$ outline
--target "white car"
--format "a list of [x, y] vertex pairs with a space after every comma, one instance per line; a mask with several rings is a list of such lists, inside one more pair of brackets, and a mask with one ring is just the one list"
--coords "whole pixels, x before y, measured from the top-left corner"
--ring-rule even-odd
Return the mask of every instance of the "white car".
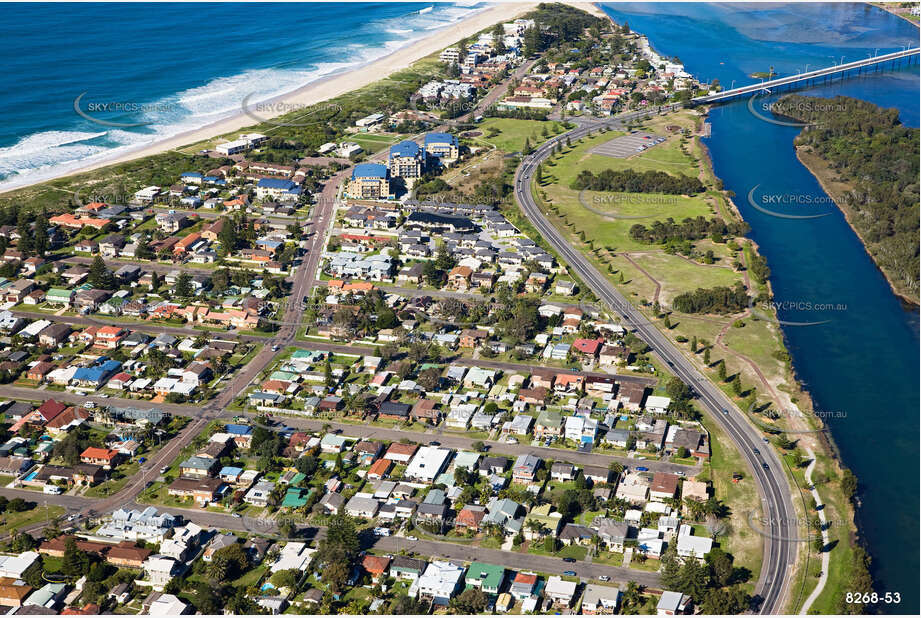
[[600, 581], [606, 582], [610, 581], [610, 577], [606, 575], [602, 575], [598, 577]]
[[410, 541], [416, 541], [419, 539], [415, 536], [407, 536], [406, 539]]

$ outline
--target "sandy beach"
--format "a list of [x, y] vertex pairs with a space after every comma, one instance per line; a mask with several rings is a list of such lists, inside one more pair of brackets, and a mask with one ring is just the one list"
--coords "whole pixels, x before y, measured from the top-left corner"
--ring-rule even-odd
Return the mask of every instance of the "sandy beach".
[[[472, 15], [423, 39], [416, 41], [381, 58], [343, 73], [318, 80], [269, 101], [270, 105], [260, 109], [258, 116], [264, 119], [284, 114], [283, 110], [272, 113], [269, 109], [282, 110], [312, 105], [360, 88], [407, 67], [416, 61], [437, 52], [462, 38], [470, 36], [499, 22], [512, 20], [535, 8], [537, 2], [509, 2], [495, 5]], [[241, 113], [191, 131], [187, 131], [104, 160], [94, 161], [76, 169], [70, 168], [56, 175], [32, 180], [25, 178], [18, 184], [13, 178], [0, 194], [21, 188], [46, 182], [52, 179], [76, 174], [175, 149], [239, 130], [258, 123], [253, 117], [243, 113], [241, 101]], [[589, 3], [574, 2], [567, 3], [597, 15], [600, 11]]]

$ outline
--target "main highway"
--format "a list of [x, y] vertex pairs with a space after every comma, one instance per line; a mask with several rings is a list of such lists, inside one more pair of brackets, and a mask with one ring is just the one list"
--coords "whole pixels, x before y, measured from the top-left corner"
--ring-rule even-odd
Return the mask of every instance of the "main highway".
[[600, 123], [586, 123], [547, 141], [530, 154], [524, 157], [515, 174], [514, 194], [517, 202], [529, 221], [597, 296], [624, 321], [625, 326], [636, 333], [673, 372], [692, 388], [711, 418], [728, 434], [751, 469], [761, 495], [764, 521], [767, 522], [764, 534], [764, 558], [761, 574], [755, 588], [756, 598], [760, 598], [759, 613], [782, 613], [790, 574], [797, 554], [793, 539], [798, 538], [792, 496], [783, 465], [771, 447], [762, 443], [761, 436], [736, 406], [705, 376], [638, 310], [616, 289], [612, 282], [600, 273], [583, 254], [572, 246], [549, 220], [536, 202], [531, 191], [533, 176], [538, 165], [551, 155], [557, 143], [583, 138], [602, 126], [617, 127], [623, 121], [641, 117], [645, 113], [625, 115]]

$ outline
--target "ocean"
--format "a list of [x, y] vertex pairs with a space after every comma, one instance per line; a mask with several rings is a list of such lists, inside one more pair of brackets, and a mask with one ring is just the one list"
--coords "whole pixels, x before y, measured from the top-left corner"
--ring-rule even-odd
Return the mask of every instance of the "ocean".
[[[0, 126], [0, 187], [74, 168], [238, 114], [245, 96], [248, 106], [382, 57], [486, 7], [486, 3], [428, 3], [206, 4], [159, 3], [154, 5], [129, 3], [4, 4], [0, 28], [3, 91], [4, 122]], [[100, 112], [87, 114], [113, 124], [103, 126], [76, 113], [74, 102], [82, 94], [76, 107], [85, 112], [95, 105]]]
[[[709, 117], [713, 135], [704, 141], [712, 156], [715, 172], [737, 196], [733, 199], [752, 228], [750, 235], [767, 259], [780, 319], [789, 322], [829, 321], [814, 326], [782, 326], [798, 376], [813, 397], [816, 411], [823, 415], [845, 463], [860, 479], [858, 525], [873, 559], [871, 570], [879, 592], [900, 592], [902, 604], [877, 607], [879, 612], [912, 614], [918, 612], [918, 545], [919, 327], [917, 307], [906, 307], [898, 300], [856, 236], [809, 171], [796, 158], [792, 142], [799, 129], [768, 123], [750, 113], [747, 99], [714, 107]], [[724, 88], [756, 82], [749, 74], [774, 68], [780, 75], [856, 60], [918, 44], [918, 29], [901, 18], [866, 4], [794, 4], [742, 5], [648, 4], [602, 5], [613, 18], [648, 36], [658, 53], [680, 59], [691, 74], [708, 81], [719, 79]], [[912, 65], [798, 91], [809, 96], [847, 95], [898, 110], [905, 125], [919, 127], [919, 75], [917, 58]], [[757, 195], [806, 196], [813, 204], [797, 213], [830, 215], [817, 219], [793, 220], [770, 216], [750, 206], [746, 196], [757, 186]]]

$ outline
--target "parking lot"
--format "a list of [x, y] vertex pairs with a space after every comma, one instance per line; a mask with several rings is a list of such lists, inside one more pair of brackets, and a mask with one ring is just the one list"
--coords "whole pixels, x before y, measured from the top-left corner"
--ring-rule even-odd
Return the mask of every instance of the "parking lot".
[[626, 158], [644, 151], [653, 146], [664, 141], [665, 137], [643, 132], [638, 132], [615, 138], [592, 149], [590, 153], [618, 158]]

